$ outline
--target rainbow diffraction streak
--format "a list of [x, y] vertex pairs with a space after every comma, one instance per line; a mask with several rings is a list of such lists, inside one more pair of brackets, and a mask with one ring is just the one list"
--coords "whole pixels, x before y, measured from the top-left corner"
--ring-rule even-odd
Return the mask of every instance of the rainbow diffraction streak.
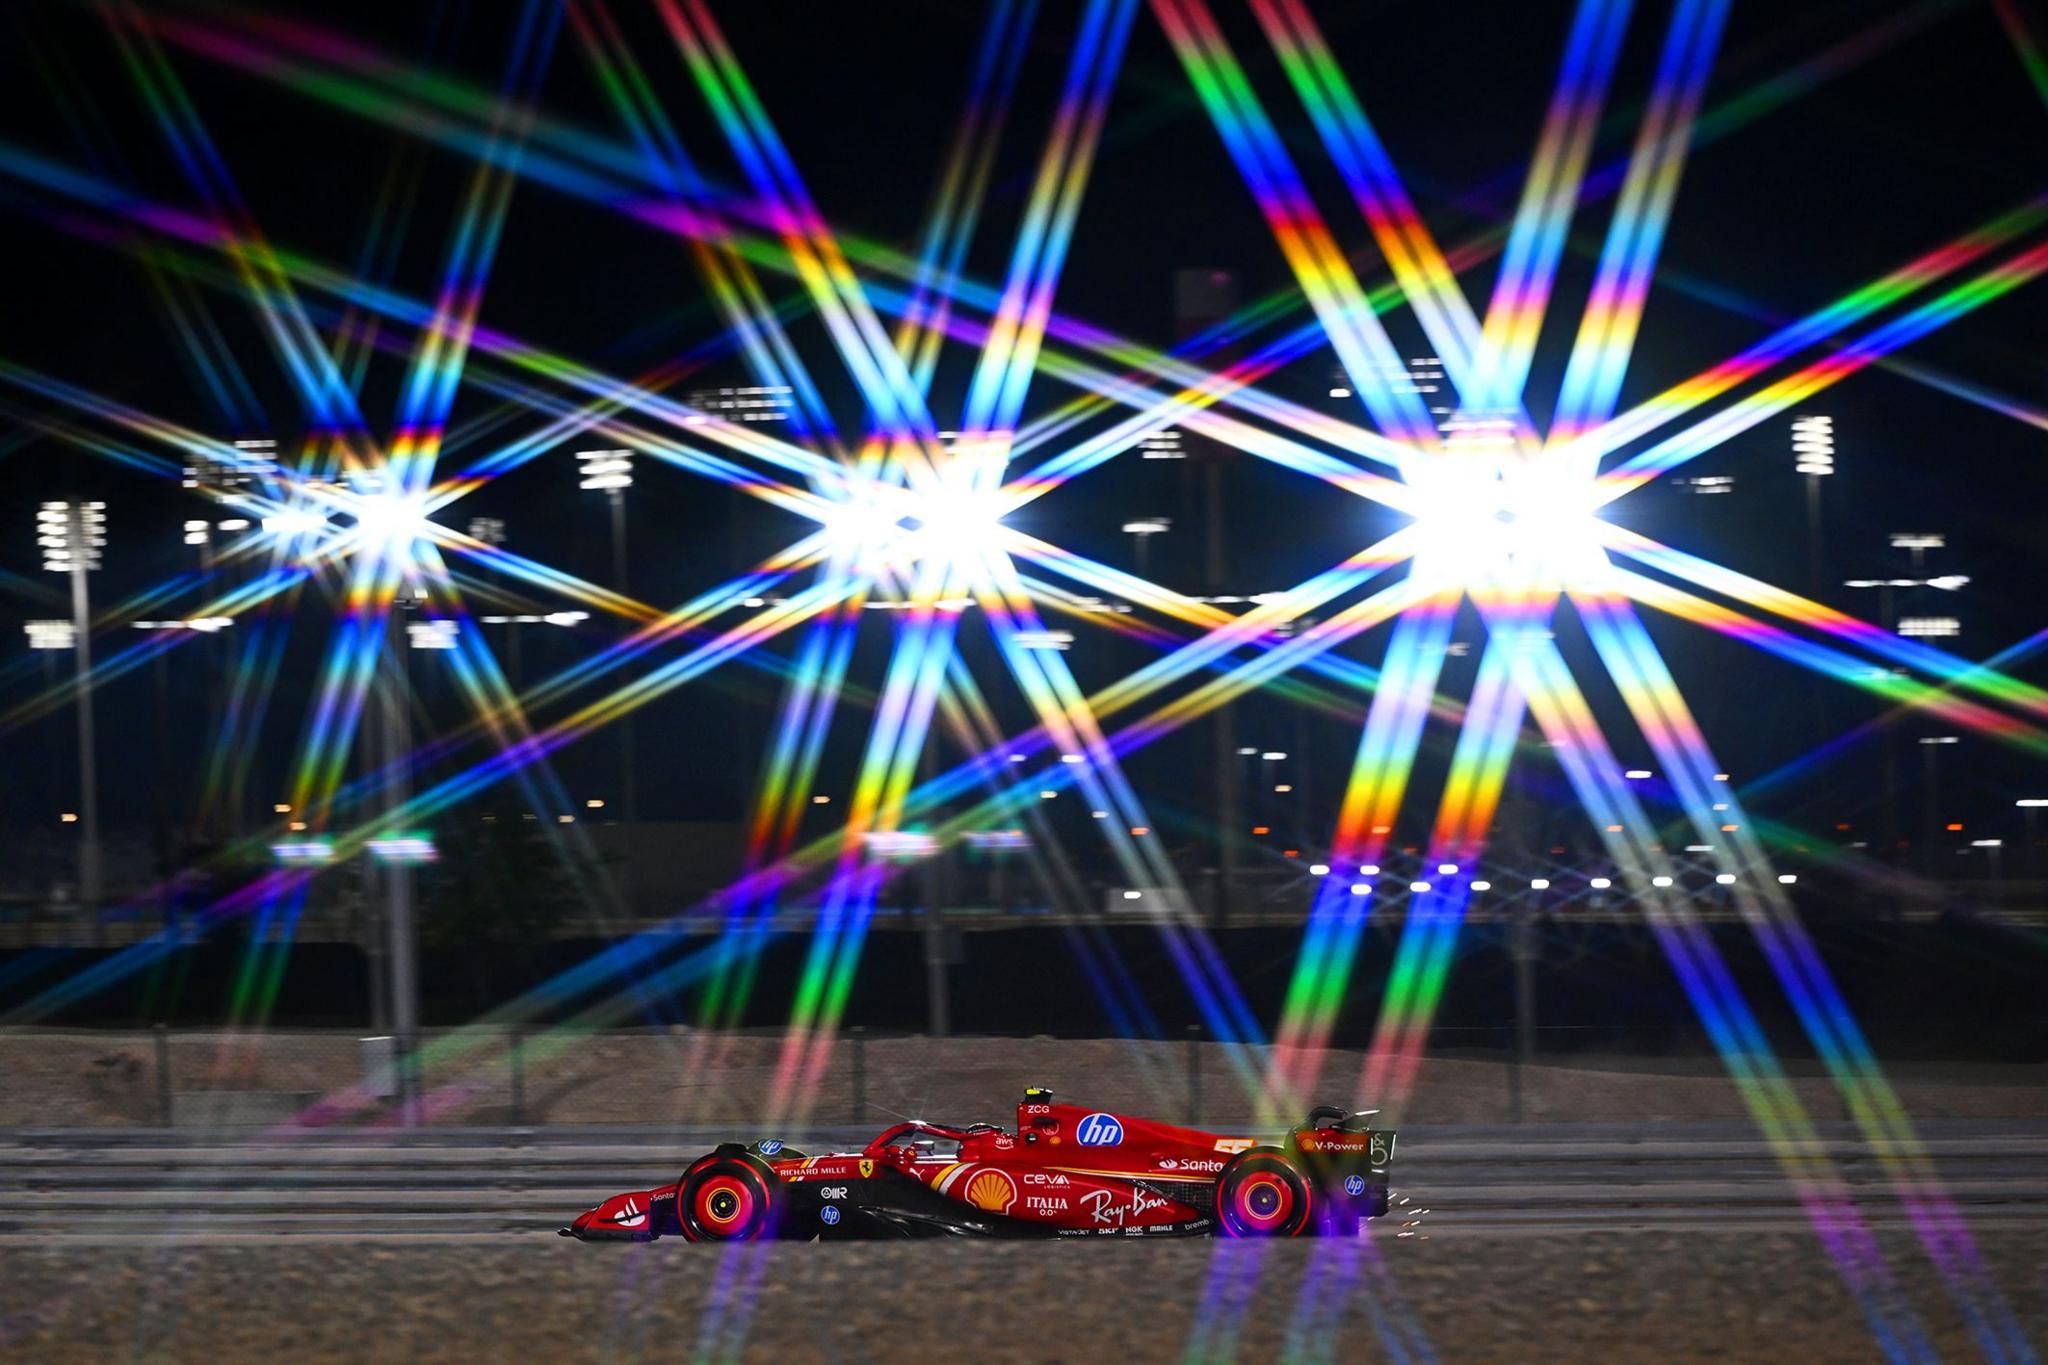
[[[532, 1059], [681, 999], [707, 1031], [743, 1020], [769, 948], [803, 910], [800, 974], [762, 1117], [792, 1127], [811, 1117], [877, 912], [916, 847], [1030, 825], [1035, 846], [1058, 843], [1039, 803], [1071, 794], [1124, 886], [1157, 889], [1145, 904], [1188, 996], [1267, 1122], [1306, 1105], [1380, 903], [1404, 907], [1357, 1100], [1395, 1109], [1413, 1092], [1504, 794], [1532, 728], [1569, 786], [1886, 1357], [1932, 1359], [1928, 1335], [1694, 900], [1670, 875], [1673, 845], [1702, 851], [1987, 1359], [2032, 1357], [1772, 862], [1773, 833], [1728, 779], [1644, 619], [1667, 616], [1994, 743], [2048, 754], [2048, 693], [2000, 670], [1874, 625], [1618, 523], [1631, 494], [1874, 366], [2039, 427], [2040, 410], [1897, 354], [2048, 272], [2048, 195], [2036, 193], [1789, 321], [1756, 304], [1756, 341], [1622, 405], [1690, 158], [1958, 8], [1913, 4], [1762, 75], [1721, 70], [1730, 0], [1574, 0], [1529, 159], [1491, 189], [1504, 210], [1462, 241], [1439, 240], [1307, 0], [1254, 0], [1220, 19], [1209, 0], [991, 0], [921, 227], [909, 246], [858, 234], [829, 217], [709, 0], [525, 0], [507, 6], [496, 82], [406, 60], [334, 29], [231, 5], [93, 8], [168, 161], [149, 178], [0, 137], [0, 179], [13, 205], [146, 270], [225, 429], [263, 421], [247, 377], [193, 300], [220, 297], [251, 310], [298, 403], [304, 436], [267, 459], [127, 403], [114, 376], [66, 377], [0, 353], [5, 409], [35, 435], [169, 482], [197, 460], [236, 473], [214, 493], [245, 528], [211, 562], [101, 609], [102, 630], [168, 611], [236, 622], [206, 799], [245, 784], [290, 631], [332, 603], [282, 818], [251, 840], [295, 853], [197, 914], [202, 929], [256, 921], [231, 1005], [238, 1026], [270, 1017], [296, 920], [318, 878], [504, 783], [565, 852], [588, 858], [553, 757], [706, 677], [776, 692], [737, 880], [675, 916], [720, 926], [704, 939], [661, 928], [621, 940], [429, 1047], [429, 1114], [504, 1064], [505, 1026], [528, 1024]], [[1277, 1022], [1256, 1018], [1169, 851], [1135, 754], [1251, 695], [1361, 724]], [[1054, 305], [1136, 42], [1170, 51], [1185, 112], [1202, 117], [1287, 283], [1164, 350]], [[1056, 542], [1061, 489], [1171, 430], [1309, 485], [1381, 531], [1321, 547], [1320, 570], [1248, 601], [1187, 595]], [[662, 606], [454, 528], [463, 499], [570, 445], [630, 452], [639, 480], [707, 486], [773, 510], [787, 543], [727, 580]], [[181, 72], [201, 68], [400, 136], [463, 177], [432, 289], [391, 283], [407, 214], [377, 210], [362, 260], [343, 265], [270, 236]], [[691, 271], [690, 348], [639, 374], [559, 353], [484, 320], [494, 272], [520, 197], [542, 192], [656, 235]], [[1322, 1358], [1344, 1303], [1364, 1296], [1393, 1359], [1431, 1357], [1372, 1240], [1317, 1247], [1291, 1323], [1295, 1357]], [[406, 607], [454, 624], [449, 670], [465, 719], [389, 753], [365, 749]], [[600, 650], [538, 678], [519, 678], [475, 620], [509, 585], [617, 624]], [[0, 1007], [0, 1024], [27, 1024], [162, 963], [185, 939], [167, 931]], [[1186, 1358], [1229, 1355], [1266, 1252], [1218, 1246]], [[1412, 887], [1379, 882], [1430, 735], [1451, 755]], [[738, 1247], [720, 1265], [698, 1349], [721, 1358], [745, 1343], [761, 1253]], [[766, 425], [672, 395], [716, 363], [791, 396], [786, 421]], [[1110, 1019], [1144, 1033], [1147, 1011], [1113, 950], [1074, 936]], [[1288, 398], [1274, 377], [1335, 358], [1348, 416]], [[194, 637], [168, 631], [102, 650], [90, 683], [119, 679]], [[1091, 688], [1045, 640], [1070, 629], [1130, 664]], [[1484, 627], [1468, 692], [1447, 695], [1444, 664], [1459, 615]], [[2041, 48], [2020, 3], [1996, 0], [2002, 29], [2048, 101]], [[1396, 318], [1441, 360], [1443, 394], [1404, 384]], [[820, 834], [820, 772], [833, 745], [858, 756]], [[3, 734], [70, 704], [55, 685], [0, 713]], [[403, 367], [394, 414], [366, 411], [375, 364]], [[376, 1102], [353, 1088], [324, 1097], [308, 1121], [335, 1122]], [[550, 112], [565, 67], [601, 123]], [[1615, 749], [1654, 755], [1656, 810]], [[1591, 647], [1570, 659], [1551, 628], [1568, 611]], [[1596, 720], [1593, 686], [1619, 699], [1627, 736]], [[984, 1175], [966, 1197], [997, 1209], [1015, 1192]], [[860, 637], [887, 636], [886, 662], [863, 666]]]

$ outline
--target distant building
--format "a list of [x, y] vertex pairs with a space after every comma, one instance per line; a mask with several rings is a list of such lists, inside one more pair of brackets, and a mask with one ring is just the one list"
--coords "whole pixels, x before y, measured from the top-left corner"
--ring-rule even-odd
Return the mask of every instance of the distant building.
[[732, 422], [764, 423], [789, 421], [794, 402], [793, 391], [789, 386], [739, 386], [691, 391], [684, 396], [685, 404], [698, 411]]
[[190, 452], [184, 465], [182, 487], [197, 491], [224, 493], [247, 487], [255, 478], [273, 476], [278, 470], [276, 441], [267, 437], [232, 441], [233, 453]]
[[[1371, 366], [1355, 382], [1379, 385], [1385, 392], [1417, 394], [1424, 397], [1428, 410], [1440, 431], [1446, 431], [1456, 409], [1453, 390], [1447, 380], [1441, 359], [1433, 356], [1410, 357], [1400, 366]], [[1346, 400], [1357, 397], [1353, 376], [1341, 366], [1332, 366], [1327, 396], [1333, 399]]]

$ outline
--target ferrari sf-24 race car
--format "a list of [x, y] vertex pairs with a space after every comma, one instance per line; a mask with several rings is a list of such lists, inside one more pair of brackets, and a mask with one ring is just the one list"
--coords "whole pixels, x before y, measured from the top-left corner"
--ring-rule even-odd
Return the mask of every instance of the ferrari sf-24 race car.
[[1220, 1235], [1246, 1238], [1354, 1234], [1388, 1207], [1388, 1170], [1396, 1133], [1367, 1126], [1368, 1117], [1324, 1105], [1275, 1145], [1052, 1101], [1051, 1092], [1032, 1088], [1018, 1106], [1015, 1132], [982, 1122], [962, 1127], [920, 1121], [898, 1122], [858, 1151], [806, 1156], [775, 1140], [723, 1144], [690, 1164], [673, 1185], [615, 1195], [559, 1231], [582, 1240], [650, 1241], [666, 1234], [710, 1242], [773, 1238], [792, 1240], [967, 1235], [999, 1237]]

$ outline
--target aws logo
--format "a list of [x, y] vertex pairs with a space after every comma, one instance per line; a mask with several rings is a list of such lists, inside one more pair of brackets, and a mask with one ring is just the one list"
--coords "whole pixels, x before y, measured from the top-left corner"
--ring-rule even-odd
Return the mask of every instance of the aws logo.
[[997, 1213], [1005, 1213], [1017, 1198], [1017, 1186], [1005, 1172], [986, 1168], [972, 1177], [967, 1183], [964, 1194], [967, 1202], [982, 1210]]
[[1106, 1147], [1120, 1145], [1124, 1139], [1124, 1129], [1119, 1120], [1109, 1114], [1098, 1112], [1089, 1115], [1079, 1122], [1075, 1130], [1076, 1140], [1081, 1145], [1095, 1147]]

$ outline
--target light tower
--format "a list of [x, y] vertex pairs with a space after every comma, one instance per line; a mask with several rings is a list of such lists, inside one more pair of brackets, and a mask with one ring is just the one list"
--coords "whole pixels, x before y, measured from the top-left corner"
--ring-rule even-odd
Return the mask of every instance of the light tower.
[[1808, 415], [1795, 418], [1792, 424], [1792, 442], [1796, 472], [1805, 477], [1809, 568], [1809, 595], [1818, 597], [1821, 581], [1821, 522], [1820, 479], [1834, 474], [1834, 437], [1831, 416]]
[[1135, 569], [1138, 577], [1146, 578], [1149, 573], [1148, 543], [1152, 536], [1170, 531], [1171, 519], [1163, 517], [1147, 517], [1123, 523], [1122, 530], [1131, 537], [1135, 548]]
[[[623, 595], [629, 593], [627, 543], [624, 491], [632, 485], [632, 451], [621, 449], [577, 452], [581, 490], [604, 492], [610, 510], [613, 590]], [[628, 852], [623, 871], [628, 889], [632, 886], [632, 827], [637, 819], [637, 786], [635, 778], [634, 720], [629, 710], [617, 723], [620, 748], [619, 816]]]
[[52, 501], [43, 503], [38, 513], [38, 537], [43, 570], [68, 574], [70, 582], [80, 781], [80, 899], [84, 910], [95, 915], [103, 892], [96, 784], [94, 715], [89, 683], [91, 671], [90, 608], [87, 574], [100, 568], [105, 538], [105, 505], [101, 502]]

